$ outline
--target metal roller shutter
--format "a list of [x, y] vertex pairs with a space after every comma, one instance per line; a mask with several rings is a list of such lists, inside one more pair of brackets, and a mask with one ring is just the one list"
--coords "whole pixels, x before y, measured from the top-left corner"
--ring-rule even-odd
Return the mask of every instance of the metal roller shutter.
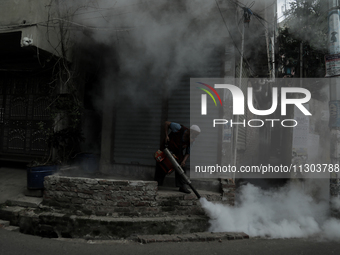
[[114, 148], [114, 163], [149, 165], [156, 165], [153, 156], [158, 147], [159, 149], [160, 137], [161, 103], [162, 98], [159, 92], [155, 90], [153, 90], [143, 94], [143, 99], [138, 101], [139, 103], [132, 99], [126, 101], [117, 108], [115, 129]]
[[180, 81], [178, 86], [173, 88], [171, 92], [170, 92], [168, 104], [168, 119], [169, 121], [179, 123], [187, 127], [189, 127], [190, 123], [190, 77], [188, 76], [184, 76]]
[[[125, 164], [155, 165], [155, 161], [153, 157], [155, 150], [159, 148], [161, 132], [162, 106], [162, 90], [154, 88], [148, 91], [148, 93], [143, 93], [143, 100], [138, 99], [136, 103], [131, 97], [125, 100], [120, 98], [120, 102], [117, 107], [114, 140], [114, 163]], [[190, 126], [190, 77], [219, 77], [221, 74], [221, 56], [220, 52], [214, 51], [206, 67], [200, 70], [193, 72], [189, 75], [183, 76], [178, 85], [168, 88], [169, 92], [168, 107], [168, 113], [167, 120], [179, 123], [188, 127]], [[213, 157], [217, 157], [217, 152], [218, 148], [213, 148], [208, 152]], [[217, 139], [217, 137], [211, 137], [208, 139]], [[134, 94], [139, 93], [135, 90]]]
[[[207, 130], [207, 125], [211, 125], [211, 123], [204, 122], [198, 123], [190, 123], [190, 117], [195, 120], [195, 116], [190, 116], [190, 112], [195, 115], [200, 113], [200, 107], [197, 107], [197, 113], [190, 108], [190, 78], [216, 78], [221, 77], [222, 65], [222, 55], [223, 51], [207, 49], [210, 53], [210, 56], [205, 66], [190, 73], [182, 78], [177, 88], [173, 90], [170, 96], [169, 101], [168, 120], [180, 123], [187, 127], [193, 124], [198, 125], [202, 131]], [[213, 145], [218, 145], [218, 132], [207, 132], [196, 140], [193, 150], [197, 146], [201, 147], [204, 146], [204, 155], [201, 157], [195, 157], [195, 164], [207, 164], [207, 158], [216, 164], [220, 149], [218, 146], [207, 147], [206, 144], [212, 144], [211, 141], [216, 141]], [[190, 160], [186, 163], [190, 166]], [[200, 98], [195, 101], [200, 102]]]

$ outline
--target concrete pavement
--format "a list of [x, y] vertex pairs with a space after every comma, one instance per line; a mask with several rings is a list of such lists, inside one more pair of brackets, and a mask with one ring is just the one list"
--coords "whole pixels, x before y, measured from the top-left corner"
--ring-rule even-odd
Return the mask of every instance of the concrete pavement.
[[221, 240], [201, 242], [168, 242], [143, 244], [123, 239], [110, 241], [75, 239], [66, 239], [60, 238], [56, 239], [42, 238], [37, 236], [25, 235], [0, 229], [0, 255], [7, 255], [28, 254], [43, 255], [48, 254], [53, 255], [57, 255], [61, 254], [65, 255], [106, 254], [118, 254], [122, 255], [126, 254], [169, 255], [178, 254], [192, 255], [223, 254], [234, 255], [257, 255], [286, 255], [307, 254], [311, 255], [318, 254], [340, 254], [340, 245], [336, 242], [325, 242], [320, 240], [310, 239], [261, 239], [253, 238], [245, 240], [237, 240], [231, 241], [225, 240]]
[[4, 203], [8, 199], [13, 199], [15, 198], [24, 196], [24, 192], [26, 188], [26, 170], [22, 168], [14, 168], [8, 167], [4, 166], [6, 167], [0, 167], [0, 204]]
[[13, 201], [17, 201], [18, 205], [25, 206], [32, 206], [37, 205], [41, 203], [42, 199], [41, 197], [33, 197], [24, 195], [28, 192], [27, 187], [27, 175], [26, 168], [24, 164], [13, 164], [0, 162], [1, 163], [0, 168], [0, 204], [4, 203], [8, 200]]

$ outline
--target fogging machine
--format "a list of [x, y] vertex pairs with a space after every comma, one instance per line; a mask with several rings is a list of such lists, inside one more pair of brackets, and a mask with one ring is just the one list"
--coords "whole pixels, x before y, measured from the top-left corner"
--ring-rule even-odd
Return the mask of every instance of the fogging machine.
[[171, 153], [166, 147], [162, 153], [162, 151], [158, 151], [155, 153], [155, 157], [156, 161], [160, 164], [161, 168], [168, 174], [170, 174], [175, 170], [183, 179], [186, 183], [192, 190], [199, 200], [201, 197], [194, 187], [192, 186], [191, 182], [187, 176], [185, 174], [183, 170], [175, 158], [175, 155], [171, 154]]

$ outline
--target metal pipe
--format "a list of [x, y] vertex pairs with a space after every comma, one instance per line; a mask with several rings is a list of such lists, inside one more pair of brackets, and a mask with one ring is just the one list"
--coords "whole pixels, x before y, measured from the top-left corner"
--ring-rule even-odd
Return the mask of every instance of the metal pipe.
[[172, 155], [168, 149], [166, 148], [165, 147], [164, 152], [165, 154], [170, 161], [174, 167], [175, 171], [181, 175], [181, 176], [190, 187], [193, 191], [194, 192], [198, 199], [202, 198], [201, 197], [194, 187], [192, 186], [191, 182], [187, 176], [185, 174], [183, 170], [176, 160]]
[[[244, 47], [245, 28], [244, 22], [243, 23], [242, 27], [242, 31], [241, 36], [242, 34], [241, 50], [240, 67], [239, 82], [239, 87], [242, 91], [242, 81], [243, 65]], [[237, 166], [237, 153], [238, 143], [239, 129], [238, 125], [236, 125], [234, 133], [235, 136], [233, 140], [234, 141], [234, 145], [233, 158], [234, 166]], [[235, 115], [236, 121], [234, 122], [238, 123], [239, 121], [239, 115]], [[234, 183], [236, 179], [236, 175], [234, 172], [233, 174], [233, 179]]]
[[[340, 41], [339, 43], [340, 27], [339, 20], [340, 12], [338, 8], [338, 0], [329, 0], [328, 23], [328, 44], [329, 54], [331, 55], [340, 53]], [[331, 133], [330, 144], [331, 152], [330, 150], [332, 164], [340, 164], [340, 159], [339, 155], [340, 153], [340, 147], [338, 131], [339, 127], [337, 123], [331, 123], [331, 117], [330, 119]], [[340, 103], [340, 81], [338, 77], [332, 77], [330, 80], [330, 104], [339, 105]], [[339, 173], [331, 173], [330, 178], [330, 194], [331, 198], [340, 198], [340, 178]], [[335, 205], [331, 203], [331, 215], [337, 218], [340, 218], [340, 212]], [[338, 116], [339, 116], [339, 110], [337, 107], [334, 116]], [[336, 40], [332, 40], [332, 34], [336, 36]], [[338, 117], [336, 117], [337, 121]]]

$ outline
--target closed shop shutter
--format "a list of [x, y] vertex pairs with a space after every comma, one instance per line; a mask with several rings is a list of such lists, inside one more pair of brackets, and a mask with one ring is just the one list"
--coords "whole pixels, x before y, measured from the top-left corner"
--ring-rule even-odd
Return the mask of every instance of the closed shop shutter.
[[169, 121], [179, 123], [187, 127], [189, 127], [190, 123], [190, 77], [188, 76], [183, 76], [179, 83], [179, 86], [173, 87], [170, 92], [168, 103], [168, 119]]
[[[114, 163], [120, 164], [137, 164], [154, 166], [155, 162], [153, 155], [160, 145], [161, 129], [162, 111], [162, 99], [163, 97], [161, 89], [154, 89], [143, 94], [143, 100], [135, 98], [136, 100], [129, 98], [121, 98], [116, 108], [116, 119], [114, 137]], [[181, 124], [190, 128], [190, 77], [219, 77], [221, 74], [221, 53], [216, 51], [204, 69], [196, 71], [182, 77], [178, 84], [167, 88], [169, 93], [168, 102], [168, 107], [167, 120]], [[210, 149], [209, 154], [216, 158], [218, 147]], [[212, 137], [208, 139], [217, 139], [217, 137]], [[195, 124], [200, 125], [200, 123]]]
[[[197, 107], [197, 112], [190, 108], [190, 78], [216, 78], [221, 77], [222, 63], [222, 51], [217, 49], [215, 50], [210, 50], [211, 54], [204, 67], [196, 70], [187, 75], [182, 77], [178, 87], [173, 89], [169, 99], [168, 120], [179, 123], [187, 127], [194, 124], [198, 125], [201, 129], [201, 131], [207, 130], [207, 126], [212, 124], [205, 121], [201, 122], [189, 123], [193, 120], [196, 119], [195, 116], [190, 116], [190, 113], [196, 115], [196, 114], [200, 115], [200, 106]], [[208, 159], [216, 164], [220, 149], [218, 146], [219, 132], [206, 132], [196, 140], [192, 149], [194, 150], [196, 146], [200, 148], [204, 147], [203, 154], [205, 155], [197, 156], [195, 153], [195, 165], [202, 164], [207, 164]], [[200, 98], [198, 98], [193, 100], [200, 102]], [[186, 164], [190, 165], [190, 157]], [[219, 118], [218, 115], [210, 117], [214, 118]], [[205, 145], [208, 144], [213, 145], [209, 147]], [[211, 141], [217, 141], [212, 143]]]
[[157, 89], [151, 90], [151, 89], [146, 93], [142, 93], [137, 97], [139, 93], [135, 91], [134, 97], [121, 100], [117, 107], [114, 140], [114, 163], [148, 165], [152, 166], [156, 164], [153, 156], [155, 152], [159, 147], [160, 141], [160, 124], [162, 108], [161, 107], [162, 98], [160, 93]]

